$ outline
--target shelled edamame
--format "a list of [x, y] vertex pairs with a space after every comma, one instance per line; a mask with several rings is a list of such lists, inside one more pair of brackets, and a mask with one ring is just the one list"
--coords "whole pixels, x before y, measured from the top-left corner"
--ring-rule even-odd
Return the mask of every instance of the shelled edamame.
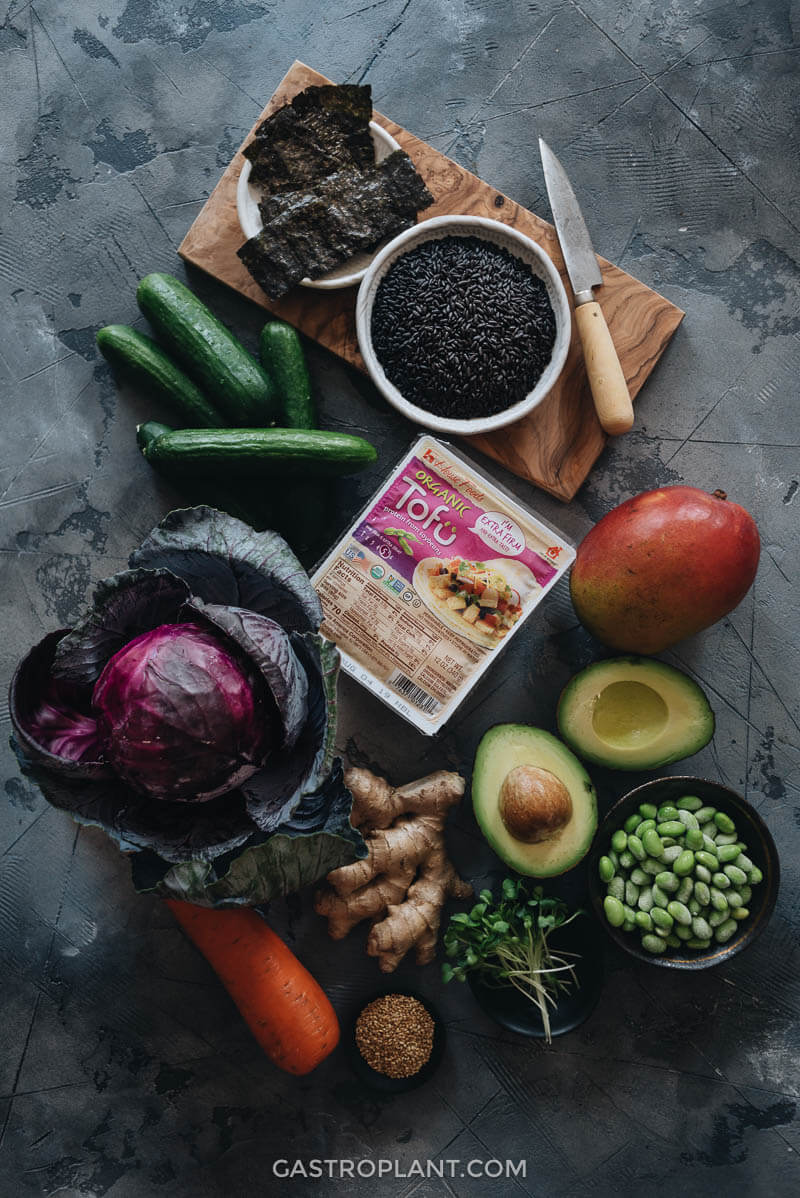
[[657, 956], [669, 947], [705, 950], [713, 943], [724, 944], [732, 937], [739, 923], [748, 917], [753, 888], [763, 880], [762, 871], [747, 857], [747, 846], [738, 837], [732, 817], [690, 794], [658, 808], [645, 802], [611, 836], [609, 852], [598, 860], [598, 874], [607, 891], [602, 905], [609, 924], [626, 932], [638, 932], [644, 950]]

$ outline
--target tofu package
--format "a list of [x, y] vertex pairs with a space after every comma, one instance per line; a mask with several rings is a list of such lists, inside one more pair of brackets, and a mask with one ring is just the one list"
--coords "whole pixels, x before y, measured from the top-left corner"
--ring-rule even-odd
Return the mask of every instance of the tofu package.
[[391, 472], [352, 526], [317, 568], [312, 578], [324, 610], [323, 634], [336, 643], [342, 655], [343, 669], [422, 732], [433, 735], [441, 730], [481, 677], [574, 560], [575, 550], [566, 540], [449, 445], [424, 434]]

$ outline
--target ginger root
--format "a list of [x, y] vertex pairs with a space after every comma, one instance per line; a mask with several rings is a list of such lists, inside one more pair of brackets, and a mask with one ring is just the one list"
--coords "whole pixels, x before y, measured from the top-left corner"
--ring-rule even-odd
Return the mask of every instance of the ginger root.
[[367, 953], [378, 958], [381, 972], [392, 972], [411, 948], [415, 947], [417, 964], [425, 965], [434, 959], [442, 906], [448, 897], [465, 899], [473, 895], [472, 887], [460, 879], [444, 851], [444, 824], [449, 809], [462, 797], [466, 783], [456, 772], [440, 771], [396, 789], [385, 780], [364, 769], [351, 769], [345, 772], [345, 782], [353, 795], [352, 824], [362, 830], [368, 850], [368, 857], [330, 872], [315, 899], [315, 911], [328, 918], [329, 935], [340, 940], [360, 921], [371, 918], [373, 925], [367, 941]]

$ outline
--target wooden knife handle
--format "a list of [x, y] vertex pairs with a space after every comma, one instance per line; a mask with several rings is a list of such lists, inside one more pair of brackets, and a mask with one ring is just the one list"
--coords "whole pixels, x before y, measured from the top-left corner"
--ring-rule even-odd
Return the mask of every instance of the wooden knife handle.
[[611, 435], [619, 435], [629, 430], [634, 422], [633, 408], [625, 378], [603, 312], [596, 301], [576, 305], [575, 316], [582, 345], [587, 373], [598, 417], [602, 428]]

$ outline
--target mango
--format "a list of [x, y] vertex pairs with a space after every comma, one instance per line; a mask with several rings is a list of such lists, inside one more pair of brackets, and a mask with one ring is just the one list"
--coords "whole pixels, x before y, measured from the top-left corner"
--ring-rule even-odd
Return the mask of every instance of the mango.
[[754, 581], [759, 560], [760, 539], [754, 520], [744, 508], [729, 500], [723, 490], [710, 494], [690, 486], [672, 486], [644, 492], [626, 501], [605, 515], [579, 544], [570, 579], [571, 598], [580, 622], [599, 640], [614, 649], [641, 654], [654, 654], [714, 624], [739, 604]]

